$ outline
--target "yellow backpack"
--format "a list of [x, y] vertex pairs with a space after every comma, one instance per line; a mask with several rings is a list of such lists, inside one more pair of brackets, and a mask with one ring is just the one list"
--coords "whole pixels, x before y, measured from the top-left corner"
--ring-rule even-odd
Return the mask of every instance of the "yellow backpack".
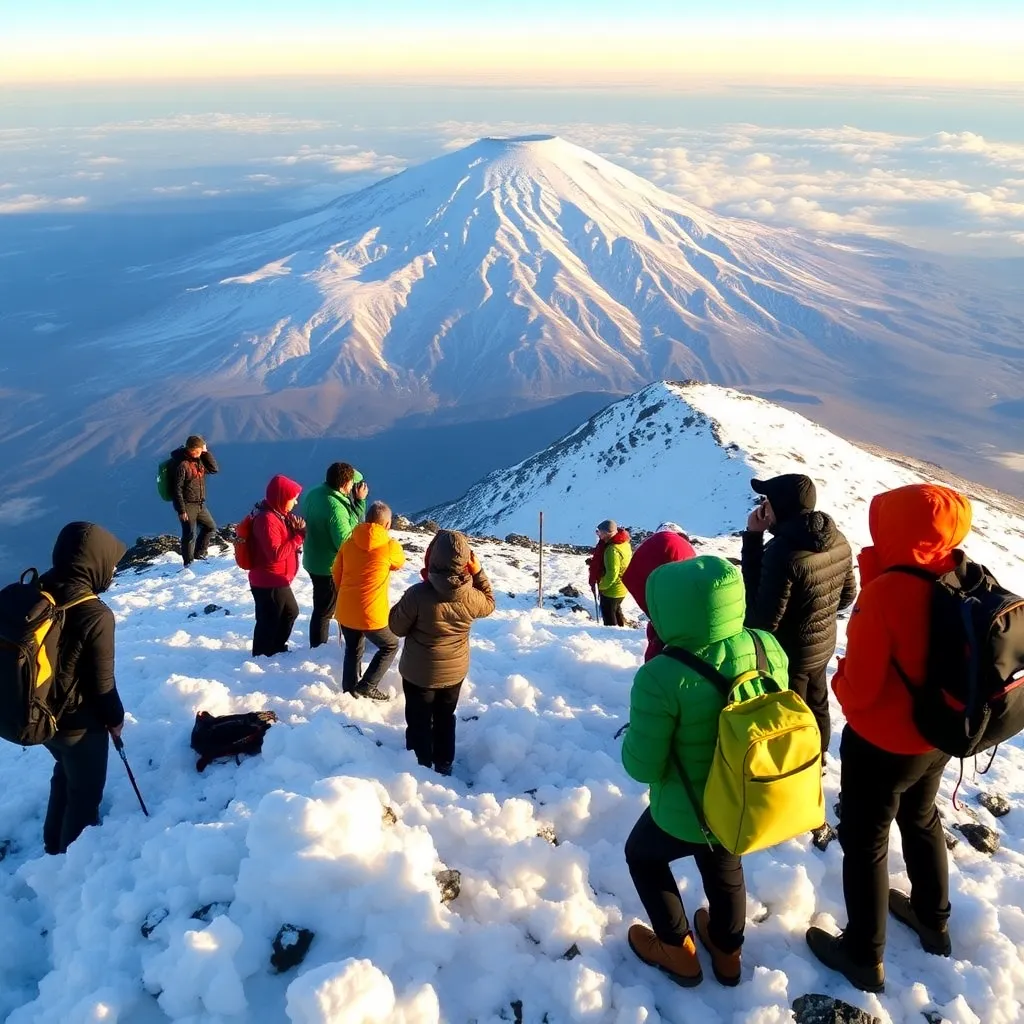
[[695, 655], [680, 648], [667, 648], [662, 652], [690, 667], [718, 688], [726, 703], [719, 719], [718, 739], [702, 801], [698, 797], [694, 784], [673, 751], [676, 766], [705, 835], [738, 856], [770, 847], [821, 826], [826, 818], [821, 773], [820, 733], [813, 715], [798, 694], [782, 687], [771, 675], [763, 643], [755, 631], [749, 630], [755, 646], [758, 667], [731, 680]]

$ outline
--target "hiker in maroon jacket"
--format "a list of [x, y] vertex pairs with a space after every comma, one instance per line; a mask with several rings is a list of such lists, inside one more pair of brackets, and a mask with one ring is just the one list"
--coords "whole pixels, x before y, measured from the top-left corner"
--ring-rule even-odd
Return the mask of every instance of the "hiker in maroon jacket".
[[253, 656], [271, 656], [288, 651], [288, 640], [300, 611], [290, 585], [298, 572], [300, 553], [306, 530], [305, 521], [293, 512], [302, 487], [285, 476], [277, 475], [268, 483], [265, 500], [260, 504], [252, 525], [252, 567], [249, 573], [250, 587], [254, 598], [256, 614], [252, 651]]
[[[643, 612], [649, 616], [646, 598], [646, 587], [648, 578], [655, 569], [663, 565], [693, 558], [697, 554], [680, 526], [670, 521], [660, 524], [655, 532], [640, 545], [622, 576], [622, 582]], [[647, 630], [648, 644], [643, 661], [648, 662], [660, 653], [665, 645], [656, 633], [652, 622], [648, 621]]]

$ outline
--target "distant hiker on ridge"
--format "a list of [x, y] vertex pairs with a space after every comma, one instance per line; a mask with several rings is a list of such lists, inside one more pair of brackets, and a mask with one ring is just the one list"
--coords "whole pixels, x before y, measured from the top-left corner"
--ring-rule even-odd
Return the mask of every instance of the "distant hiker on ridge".
[[589, 560], [589, 580], [591, 588], [600, 592], [600, 609], [604, 626], [625, 626], [626, 622], [620, 605], [628, 592], [623, 582], [623, 573], [630, 563], [632, 556], [629, 534], [618, 527], [614, 520], [604, 520], [596, 529], [598, 541]]
[[[650, 617], [646, 596], [646, 586], [651, 573], [660, 566], [693, 558], [697, 554], [681, 527], [669, 521], [659, 525], [656, 531], [641, 544], [634, 554], [622, 577], [623, 584], [644, 613]], [[663, 650], [664, 644], [657, 634], [653, 622], [649, 621], [647, 627], [648, 644], [643, 661], [648, 662]]]
[[309, 491], [303, 501], [302, 510], [308, 528], [301, 562], [311, 579], [313, 587], [313, 604], [309, 628], [309, 644], [311, 649], [327, 643], [330, 635], [330, 622], [335, 614], [337, 593], [333, 572], [334, 562], [340, 548], [348, 540], [356, 526], [363, 521], [366, 513], [366, 501], [369, 490], [361, 474], [348, 463], [336, 462], [328, 466], [325, 482]]
[[[389, 594], [390, 575], [405, 565], [405, 554], [400, 544], [389, 536], [392, 520], [391, 508], [378, 500], [370, 506], [366, 522], [356, 526], [348, 540], [341, 546], [333, 566], [333, 577], [338, 595], [336, 615], [345, 647], [342, 683], [343, 692], [380, 701], [390, 699], [378, 686], [398, 652], [400, 640], [388, 627], [390, 605]], [[365, 639], [378, 649], [361, 679], [359, 674]]]
[[219, 473], [219, 467], [201, 435], [190, 435], [184, 445], [172, 452], [169, 472], [173, 505], [180, 521], [182, 534], [181, 551], [185, 568], [196, 559], [205, 560], [210, 537], [217, 529], [215, 521], [206, 506], [206, 475]]
[[272, 656], [289, 651], [288, 643], [299, 609], [291, 587], [299, 567], [299, 555], [306, 532], [305, 521], [293, 512], [302, 487], [285, 476], [277, 475], [268, 484], [264, 501], [259, 504], [252, 522], [251, 546], [252, 550], [252, 566], [249, 572], [250, 587], [254, 598], [256, 615], [252, 649], [252, 656]]
[[[742, 540], [742, 571], [747, 597], [747, 626], [774, 633], [789, 658], [789, 687], [803, 698], [818, 722], [824, 764], [831, 736], [826, 669], [836, 649], [838, 612], [853, 604], [857, 591], [850, 546], [829, 515], [816, 510], [816, 484], [805, 475], [787, 474], [764, 481], [752, 480], [752, 489], [764, 497], [750, 515]], [[764, 532], [771, 531], [775, 537], [765, 546]]]

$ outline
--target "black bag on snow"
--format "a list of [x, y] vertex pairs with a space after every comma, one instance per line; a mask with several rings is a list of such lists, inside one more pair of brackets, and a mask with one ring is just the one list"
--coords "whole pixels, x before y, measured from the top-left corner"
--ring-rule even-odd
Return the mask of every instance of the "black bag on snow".
[[274, 711], [252, 712], [223, 716], [214, 716], [204, 711], [199, 711], [191, 735], [191, 747], [200, 755], [195, 768], [202, 773], [208, 765], [217, 759], [231, 757], [237, 758], [243, 754], [257, 754], [262, 750], [264, 734], [277, 719]]
[[928, 743], [956, 758], [967, 758], [1003, 742], [1024, 729], [1024, 599], [1004, 589], [985, 567], [961, 555], [961, 561], [954, 570], [939, 578], [918, 567], [898, 566], [888, 570], [917, 576], [933, 584], [927, 669], [924, 681], [911, 680], [895, 660], [894, 666], [912, 696], [914, 723]]
[[19, 581], [0, 589], [0, 738], [25, 746], [40, 744], [51, 740], [58, 731], [58, 720], [74, 698], [74, 689], [63, 695], [56, 692], [60, 635], [67, 609], [97, 598], [94, 594], [87, 594], [64, 605], [57, 605], [53, 597], [41, 588], [37, 569], [25, 570]]

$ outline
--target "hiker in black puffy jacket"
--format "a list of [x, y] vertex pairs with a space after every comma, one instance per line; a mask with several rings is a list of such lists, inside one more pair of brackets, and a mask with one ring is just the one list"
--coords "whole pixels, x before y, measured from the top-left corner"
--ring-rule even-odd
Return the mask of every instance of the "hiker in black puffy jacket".
[[[108, 606], [98, 600], [87, 600], [68, 609], [60, 635], [58, 667], [55, 680], [54, 707], [67, 707], [57, 720], [58, 734], [46, 745], [55, 760], [43, 832], [44, 848], [47, 854], [62, 854], [87, 826], [99, 824], [99, 807], [105, 786], [110, 733], [119, 737], [125, 713], [114, 680], [114, 617]], [[41, 577], [39, 585], [61, 605], [107, 590], [118, 562], [127, 549], [124, 544], [101, 526], [75, 521], [62, 529], [53, 548], [52, 568]]]
[[182, 535], [181, 549], [184, 565], [189, 566], [194, 559], [205, 559], [210, 538], [217, 528], [214, 520], [206, 505], [206, 474], [216, 474], [220, 469], [214, 457], [208, 450], [204, 439], [198, 435], [191, 435], [183, 446], [171, 453], [172, 464], [169, 473], [173, 505], [181, 523]]
[[[808, 476], [788, 473], [765, 481], [752, 480], [752, 489], [764, 498], [750, 515], [742, 543], [742, 571], [747, 597], [746, 626], [774, 633], [789, 659], [789, 687], [803, 698], [814, 715], [821, 733], [823, 759], [828, 749], [831, 734], [826, 669], [836, 649], [837, 613], [853, 604], [857, 589], [850, 546], [829, 515], [816, 510], [816, 487]], [[765, 546], [764, 533], [771, 530], [775, 537]]]

